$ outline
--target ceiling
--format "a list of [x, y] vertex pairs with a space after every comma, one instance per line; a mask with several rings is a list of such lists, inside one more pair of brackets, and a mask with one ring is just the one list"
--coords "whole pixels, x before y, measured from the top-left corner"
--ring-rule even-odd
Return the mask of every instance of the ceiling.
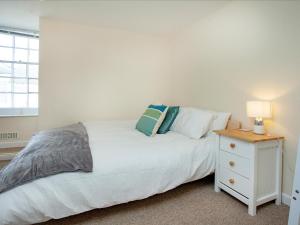
[[169, 0], [155, 1], [148, 1], [144, 0], [136, 1], [126, 1], [118, 0], [106, 1], [76, 0], [78, 1], [66, 0], [59, 1], [53, 0], [26, 0], [22, 1], [0, 1], [0, 26], [4, 26], [8, 27], [35, 30], [39, 30], [39, 17], [46, 17], [63, 20], [76, 23], [115, 28], [154, 34], [166, 34], [179, 31], [185, 27], [208, 16], [228, 4], [228, 1], [183, 1], [173, 1]]

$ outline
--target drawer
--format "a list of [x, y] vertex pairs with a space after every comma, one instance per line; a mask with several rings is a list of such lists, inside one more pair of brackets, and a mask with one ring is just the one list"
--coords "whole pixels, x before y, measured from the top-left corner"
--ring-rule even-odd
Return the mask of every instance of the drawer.
[[223, 167], [221, 167], [220, 170], [220, 176], [219, 178], [221, 183], [222, 183], [239, 193], [243, 195], [248, 198], [249, 198], [249, 187], [250, 183], [248, 179], [239, 175], [236, 173], [230, 170]]
[[226, 152], [221, 150], [220, 153], [220, 166], [226, 168], [235, 172], [247, 178], [249, 178], [250, 174], [250, 160], [247, 158], [241, 157], [237, 155]]
[[251, 151], [253, 151], [253, 145], [249, 143], [235, 139], [227, 137], [222, 136], [220, 139], [220, 149], [224, 151], [230, 152], [241, 156], [243, 157], [250, 158], [251, 156]]

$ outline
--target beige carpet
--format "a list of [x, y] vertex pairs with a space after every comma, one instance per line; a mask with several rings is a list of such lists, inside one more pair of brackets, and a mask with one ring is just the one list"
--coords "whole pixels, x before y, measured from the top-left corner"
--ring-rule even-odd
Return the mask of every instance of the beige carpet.
[[45, 225], [70, 225], [68, 224], [77, 225], [81, 224], [84, 225], [220, 225], [248, 225], [252, 224], [265, 225], [283, 225], [287, 224], [289, 208], [285, 205], [277, 206], [272, 202], [259, 207], [257, 212], [257, 216], [252, 217], [247, 214], [247, 207], [229, 195], [223, 192], [219, 193], [215, 193], [213, 189], [213, 183], [212, 176], [198, 181], [183, 185], [175, 189], [159, 195], [154, 196], [150, 198], [125, 204], [119, 205], [104, 209], [99, 209], [62, 219], [58, 220], [52, 220], [42, 224]]

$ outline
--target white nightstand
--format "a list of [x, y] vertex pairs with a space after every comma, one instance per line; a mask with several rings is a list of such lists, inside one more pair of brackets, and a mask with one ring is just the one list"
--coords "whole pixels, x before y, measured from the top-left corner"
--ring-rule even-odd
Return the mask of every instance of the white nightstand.
[[215, 175], [215, 191], [218, 192], [222, 189], [238, 199], [247, 205], [248, 205], [248, 213], [254, 217], [256, 214], [256, 208], [257, 206], [276, 199], [276, 204], [281, 204], [281, 184], [282, 162], [282, 147], [283, 137], [264, 135], [257, 135], [250, 132], [246, 132], [238, 130], [224, 130], [220, 131], [215, 131], [218, 136], [217, 141], [218, 146], [217, 161]]

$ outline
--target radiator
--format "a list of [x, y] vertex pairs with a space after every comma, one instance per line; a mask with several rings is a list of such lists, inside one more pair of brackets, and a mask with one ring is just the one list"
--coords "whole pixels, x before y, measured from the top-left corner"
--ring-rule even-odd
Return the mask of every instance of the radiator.
[[15, 140], [16, 140], [20, 137], [19, 136], [18, 132], [1, 132], [0, 135], [0, 141]]

